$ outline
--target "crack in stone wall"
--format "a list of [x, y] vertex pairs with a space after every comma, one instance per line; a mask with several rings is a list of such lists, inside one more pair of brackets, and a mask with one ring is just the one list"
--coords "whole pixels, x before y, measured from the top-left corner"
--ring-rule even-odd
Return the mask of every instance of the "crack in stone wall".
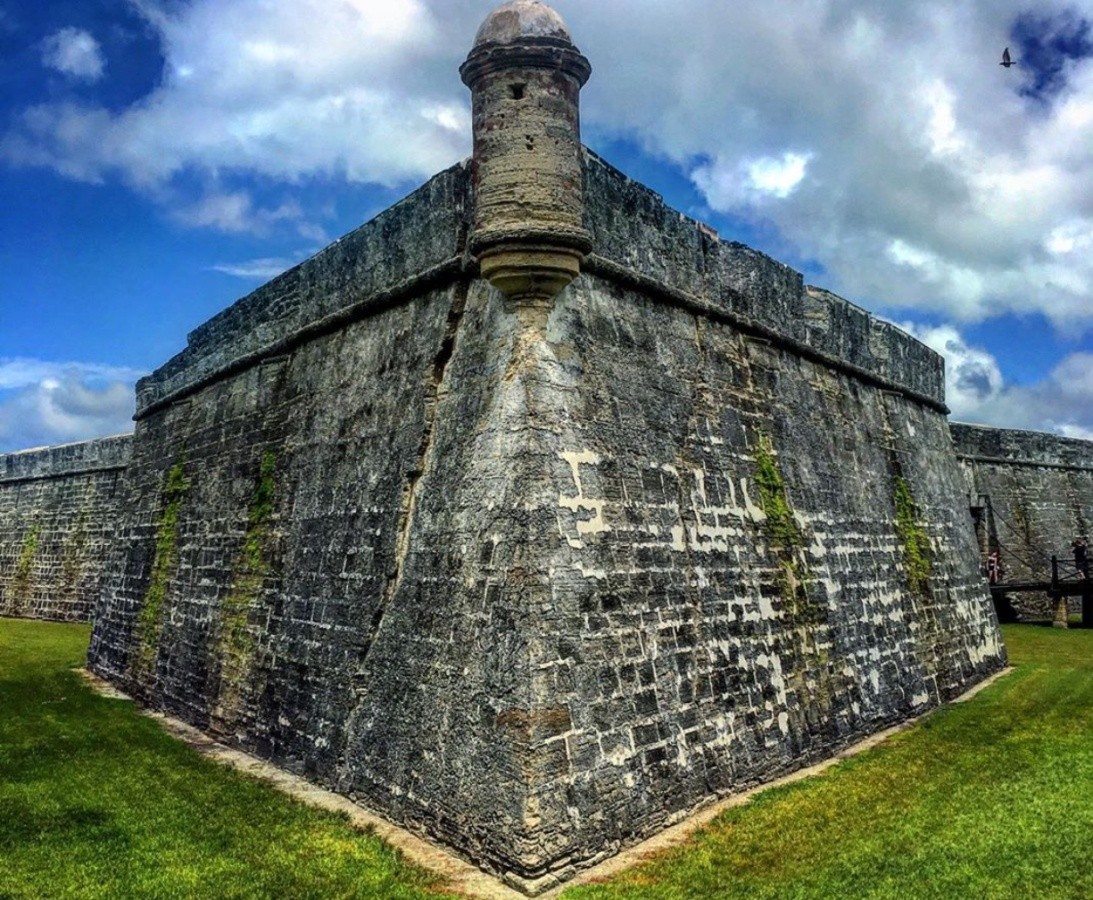
[[[431, 369], [429, 381], [424, 394], [424, 424], [415, 464], [408, 472], [403, 492], [398, 524], [393, 567], [369, 626], [361, 657], [363, 667], [381, 626], [384, 614], [400, 588], [411, 543], [420, 482], [430, 469], [435, 447], [434, 439], [437, 417], [448, 392], [445, 376], [448, 365], [454, 355], [460, 326], [467, 303], [467, 283], [460, 281], [453, 290], [442, 342]], [[357, 690], [365, 690], [365, 685], [359, 683]]]

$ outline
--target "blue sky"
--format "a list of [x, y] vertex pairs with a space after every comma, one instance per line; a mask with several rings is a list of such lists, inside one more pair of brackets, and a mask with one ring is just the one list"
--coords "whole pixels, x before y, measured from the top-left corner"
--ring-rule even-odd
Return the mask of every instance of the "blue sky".
[[[949, 2], [769, 1], [750, 8], [717, 0], [556, 2], [595, 71], [583, 95], [585, 143], [687, 213], [802, 270], [808, 279], [906, 327], [947, 357], [949, 401], [959, 419], [1093, 437], [1093, 2]], [[361, 223], [470, 150], [469, 97], [456, 72], [492, 2], [450, 0], [0, 0], [0, 452], [128, 430], [134, 381], [184, 347], [186, 332], [280, 271]], [[997, 65], [1005, 45], [1019, 63], [1009, 70]]]

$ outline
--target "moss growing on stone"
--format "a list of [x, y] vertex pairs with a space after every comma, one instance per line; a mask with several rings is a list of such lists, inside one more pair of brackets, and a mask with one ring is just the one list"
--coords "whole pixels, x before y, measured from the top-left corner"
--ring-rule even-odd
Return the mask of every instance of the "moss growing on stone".
[[914, 592], [921, 595], [929, 595], [929, 582], [932, 574], [933, 552], [916, 504], [907, 482], [902, 476], [896, 476], [894, 499], [896, 515], [896, 529], [902, 547], [909, 588]]
[[35, 523], [23, 538], [13, 574], [13, 611], [18, 614], [24, 611], [30, 599], [33, 587], [33, 568], [40, 544], [41, 532], [41, 523]]
[[256, 571], [260, 569], [264, 571], [266, 566], [263, 558], [265, 539], [268, 532], [268, 521], [274, 510], [276, 455], [271, 451], [266, 451], [262, 457], [259, 474], [259, 478], [248, 513], [247, 535], [243, 552], [243, 567]]
[[789, 630], [793, 661], [784, 671], [787, 687], [797, 701], [788, 707], [790, 738], [798, 749], [804, 748], [808, 733], [822, 727], [822, 722], [831, 714], [831, 698], [839, 692], [830, 670], [830, 653], [821, 643], [823, 636], [822, 625], [826, 618], [824, 607], [809, 597], [808, 586], [813, 579], [804, 556], [806, 541], [793, 513], [770, 437], [761, 434], [754, 450], [759, 504], [766, 517], [764, 527], [777, 558], [779, 568], [778, 586], [789, 614], [786, 626]]
[[777, 556], [780, 568], [779, 587], [795, 618], [802, 621], [819, 620], [821, 610], [810, 601], [806, 588], [811, 576], [802, 555], [805, 544], [804, 538], [793, 514], [769, 436], [761, 434], [755, 446], [756, 474], [755, 479], [759, 492], [759, 504], [765, 516], [764, 528]]
[[760, 494], [759, 503], [766, 517], [766, 529], [773, 543], [782, 550], [793, 550], [801, 547], [803, 543], [802, 538], [787, 497], [783, 480], [773, 453], [772, 442], [768, 436], [761, 435], [755, 448], [756, 472], [756, 481]]
[[170, 579], [177, 566], [178, 519], [184, 499], [191, 485], [185, 474], [185, 459], [181, 458], [168, 472], [161, 495], [162, 511], [157, 524], [155, 553], [150, 581], [137, 621], [137, 650], [134, 675], [146, 674], [152, 670], [157, 650], [161, 624], [161, 610], [167, 594]]
[[62, 562], [62, 576], [60, 588], [62, 597], [71, 603], [75, 601], [79, 592], [80, 578], [86, 561], [86, 549], [88, 534], [88, 512], [84, 508], [80, 513], [74, 530], [71, 537], [64, 547]]
[[271, 517], [274, 511], [276, 454], [266, 450], [261, 459], [258, 479], [248, 510], [247, 524], [243, 545], [233, 569], [231, 587], [220, 608], [220, 628], [217, 643], [217, 657], [220, 667], [220, 680], [216, 713], [222, 719], [230, 721], [238, 711], [242, 694], [253, 663], [254, 638], [248, 627], [250, 611], [257, 600], [270, 570], [268, 547]]

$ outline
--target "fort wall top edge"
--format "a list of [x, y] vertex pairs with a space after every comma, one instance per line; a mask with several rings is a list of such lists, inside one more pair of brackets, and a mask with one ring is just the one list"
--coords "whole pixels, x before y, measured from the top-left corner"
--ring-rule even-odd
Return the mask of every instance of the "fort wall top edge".
[[[623, 174], [587, 148], [584, 154], [585, 196], [584, 225], [592, 238], [593, 250], [582, 268], [593, 276], [632, 284], [642, 292], [727, 322], [754, 336], [771, 341], [944, 411], [943, 359], [907, 333], [826, 290], [805, 285], [801, 273], [741, 243], [722, 240], [712, 228], [669, 207], [657, 193]], [[137, 419], [144, 417], [208, 383], [278, 354], [350, 319], [366, 316], [391, 304], [411, 300], [425, 289], [465, 278], [473, 265], [466, 248], [471, 206], [470, 160], [440, 173], [410, 195], [306, 261], [271, 280], [190, 333], [187, 348], [137, 385]]]
[[742, 330], [785, 343], [796, 352], [816, 356], [820, 362], [843, 367], [913, 395], [915, 399], [944, 408], [944, 365], [941, 357], [911, 335], [829, 291], [806, 285], [800, 272], [739, 242], [723, 240], [711, 227], [668, 206], [657, 193], [625, 175], [591, 151], [586, 151], [586, 226], [592, 234], [594, 248], [586, 270], [597, 272], [616, 268], [596, 264], [605, 259], [699, 301], [698, 310], [725, 317]]
[[0, 484], [76, 475], [125, 468], [130, 460], [132, 445], [132, 435], [127, 433], [93, 440], [38, 448], [0, 455]]
[[186, 348], [137, 384], [136, 418], [140, 418], [197, 387], [265, 358], [290, 350], [293, 344], [326, 327], [335, 327], [344, 316], [363, 315], [413, 292], [432, 275], [456, 275], [462, 264], [466, 234], [464, 210], [469, 180], [464, 162], [444, 170], [397, 203], [296, 266], [279, 275], [193, 330], [188, 336]]
[[976, 462], [991, 462], [1093, 470], [1093, 441], [1065, 437], [1050, 433], [950, 422], [950, 430], [958, 458]]

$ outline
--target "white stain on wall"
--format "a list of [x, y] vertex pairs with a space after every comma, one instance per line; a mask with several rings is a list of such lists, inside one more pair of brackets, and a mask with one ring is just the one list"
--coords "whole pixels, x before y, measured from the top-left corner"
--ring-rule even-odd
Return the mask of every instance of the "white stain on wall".
[[573, 481], [576, 489], [576, 495], [568, 497], [560, 494], [558, 502], [559, 507], [576, 513], [585, 512], [591, 514], [589, 518], [581, 518], [576, 522], [577, 538], [567, 535], [559, 522], [559, 527], [570, 546], [578, 549], [584, 546], [584, 537], [608, 532], [610, 528], [604, 519], [603, 510], [606, 500], [586, 497], [580, 471], [580, 465], [597, 465], [600, 461], [600, 457], [592, 451], [583, 451], [558, 453], [559, 457], [569, 464]]

